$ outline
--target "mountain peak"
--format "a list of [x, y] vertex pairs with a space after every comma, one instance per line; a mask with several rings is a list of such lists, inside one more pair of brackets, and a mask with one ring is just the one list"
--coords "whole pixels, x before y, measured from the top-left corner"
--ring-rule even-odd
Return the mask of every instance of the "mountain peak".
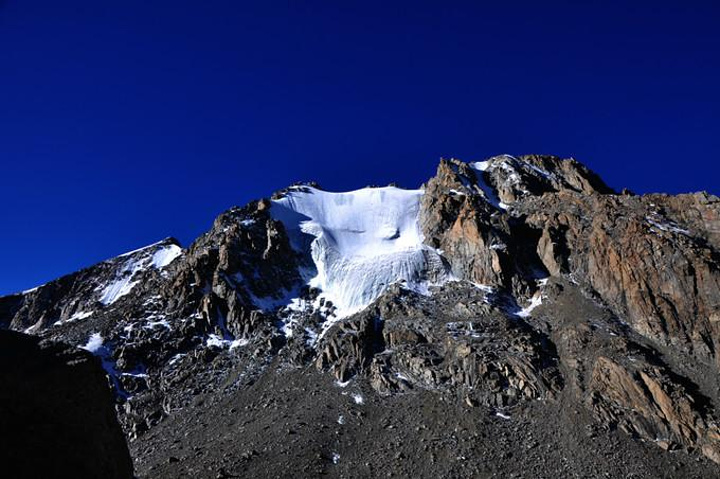
[[[374, 411], [392, 411], [385, 404], [404, 404], [405, 421], [395, 421], [405, 437], [420, 433], [416, 421], [428, 424], [432, 438], [446, 433], [434, 418], [419, 419], [425, 405], [440, 400], [445, 421], [465, 421], [486, 452], [496, 446], [482, 437], [497, 438], [533, 451], [526, 434], [514, 434], [505, 421], [512, 421], [561, 448], [549, 461], [561, 467], [563, 457], [585, 453], [575, 444], [557, 444], [557, 433], [581, 438], [592, 429], [594, 446], [611, 455], [617, 450], [614, 428], [630, 433], [623, 441], [624, 458], [650, 454], [636, 438], [670, 449], [685, 448], [720, 463], [716, 379], [720, 360], [720, 201], [710, 195], [618, 195], [580, 162], [546, 155], [497, 156], [481, 161], [440, 160], [436, 173], [421, 188], [369, 187], [347, 192], [328, 192], [312, 184], [295, 184], [271, 196], [225, 212], [185, 250], [172, 237], [63, 277], [27, 293], [0, 298], [0, 325], [89, 349], [101, 360], [120, 406], [119, 417], [143, 468], [168, 449], [162, 436], [175, 439], [191, 450], [190, 440], [168, 424], [208, 424], [209, 435], [197, 428], [187, 433], [211, 442], [225, 436], [228, 418], [218, 411], [276, 407], [281, 418], [300, 413], [304, 424], [321, 424], [312, 438], [348, 421], [357, 421], [353, 434], [364, 434], [361, 421], [375, 421]], [[270, 424], [252, 437], [270, 451], [285, 447], [291, 425]], [[677, 455], [662, 457], [705, 476], [711, 466]], [[294, 405], [317, 403], [322, 411], [341, 410], [331, 424], [311, 410], [298, 412]], [[235, 457], [237, 446], [213, 443], [212, 458]], [[361, 456], [384, 453], [376, 440], [361, 437]], [[334, 435], [321, 447], [332, 448], [343, 435]], [[249, 452], [241, 461], [249, 468], [254, 454]], [[379, 422], [368, 427], [373, 431], [388, 429]], [[441, 475], [436, 462], [422, 464]]]

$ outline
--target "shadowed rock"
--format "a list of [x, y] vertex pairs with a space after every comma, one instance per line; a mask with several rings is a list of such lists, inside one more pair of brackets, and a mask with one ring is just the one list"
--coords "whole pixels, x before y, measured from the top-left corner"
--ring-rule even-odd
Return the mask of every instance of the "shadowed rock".
[[9, 477], [22, 478], [57, 477], [129, 479], [133, 477], [133, 466], [123, 434], [115, 416], [112, 396], [103, 370], [98, 360], [88, 353], [59, 343], [42, 343], [36, 338], [9, 331], [0, 331], [0, 461]]

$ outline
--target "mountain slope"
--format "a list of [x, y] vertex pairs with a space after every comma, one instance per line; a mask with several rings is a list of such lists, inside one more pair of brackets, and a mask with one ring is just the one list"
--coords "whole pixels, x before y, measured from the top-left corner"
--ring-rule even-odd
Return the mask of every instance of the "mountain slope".
[[[452, 409], [426, 427], [440, 435], [466, 415], [474, 419], [473, 436], [500, 435], [517, 457], [517, 427], [529, 428], [540, 445], [555, 444], [555, 437], [589, 433], [579, 444], [595, 444], [607, 458], [593, 457], [568, 440], [559, 449], [582, 458], [583, 464], [570, 467], [552, 453], [546, 463], [527, 452], [519, 463], [543, 477], [560, 474], [586, 475], [589, 465], [609, 473], [654, 477], [673, 468], [700, 475], [717, 472], [717, 467], [700, 456], [720, 463], [720, 432], [717, 425], [720, 303], [720, 199], [704, 193], [677, 196], [617, 194], [580, 163], [555, 157], [502, 155], [482, 162], [441, 161], [435, 176], [419, 189], [369, 188], [347, 193], [329, 193], [313, 185], [297, 185], [218, 216], [211, 229], [184, 251], [171, 239], [108, 261], [27, 292], [0, 299], [0, 325], [89, 348], [102, 359], [117, 395], [119, 416], [141, 469], [170, 477], [184, 469], [202, 477], [222, 467], [208, 458], [228, 456], [223, 474], [264, 473], [253, 464], [263, 451], [236, 452], [222, 437], [237, 439], [234, 427], [218, 420], [234, 409], [227, 421], [262, 423], [264, 405], [289, 420], [293, 402], [303, 404], [312, 393], [328, 407], [354, 415], [354, 430], [338, 443], [317, 437], [318, 456], [299, 458], [311, 476], [319, 471], [351, 475], [361, 456], [346, 463], [324, 448], [347, 448], [348, 440], [398, 474], [413, 473], [411, 469], [364, 442], [362, 434], [395, 435], [376, 431], [380, 417], [368, 414], [365, 402], [409, 408], [398, 428], [412, 438], [424, 404], [438, 400]], [[218, 445], [218, 450], [163, 465], [162, 440], [193, 447], [182, 438], [193, 436]], [[462, 467], [455, 469], [457, 459], [446, 455], [425, 469], [490, 474], [485, 457], [471, 447]], [[280, 422], [263, 431], [250, 425], [246, 443], [276, 444], [304, 439]], [[627, 464], [616, 464], [619, 442], [631, 450]], [[343, 388], [347, 383], [364, 398], [349, 410], [345, 401], [355, 393]], [[576, 411], [577, 422], [570, 416], [555, 424], [553, 411]], [[492, 447], [494, 460], [514, 470], [510, 459]], [[297, 412], [307, 424], [315, 411]], [[661, 450], [686, 450], [691, 456], [665, 453]], [[249, 409], [236, 401], [241, 396], [254, 407]], [[335, 419], [315, 426], [338, 427]], [[400, 445], [394, 449], [406, 457], [411, 453]], [[302, 378], [315, 385], [305, 392]], [[503, 421], [519, 424], [511, 432]]]

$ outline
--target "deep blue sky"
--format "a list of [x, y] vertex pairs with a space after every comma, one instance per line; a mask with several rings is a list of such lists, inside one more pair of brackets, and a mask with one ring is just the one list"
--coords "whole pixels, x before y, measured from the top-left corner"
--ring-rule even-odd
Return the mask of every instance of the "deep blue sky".
[[717, 2], [559, 2], [349, 2], [135, 1], [66, 1], [0, 0], [0, 159], [3, 168], [0, 195], [0, 294], [28, 288], [98, 261], [172, 235], [186, 244], [208, 228], [218, 213], [296, 181], [314, 179], [327, 189], [341, 190], [394, 181], [414, 187], [432, 175], [440, 156], [475, 160], [501, 153], [547, 153], [576, 157], [601, 174], [613, 186], [643, 192], [719, 191], [720, 113], [720, 12]]

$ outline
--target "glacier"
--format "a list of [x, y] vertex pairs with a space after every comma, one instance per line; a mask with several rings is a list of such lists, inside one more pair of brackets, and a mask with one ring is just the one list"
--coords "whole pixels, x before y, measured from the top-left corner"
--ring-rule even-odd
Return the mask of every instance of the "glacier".
[[329, 192], [307, 186], [290, 187], [283, 196], [272, 201], [271, 216], [284, 224], [294, 249], [310, 254], [316, 269], [316, 275], [309, 279], [309, 285], [320, 289], [323, 296], [337, 307], [337, 318], [345, 317], [362, 309], [378, 297], [391, 283], [402, 282], [408, 288], [427, 295], [429, 286], [451, 279], [449, 270], [436, 250], [424, 244], [418, 218], [423, 190], [407, 190], [394, 187], [366, 188], [348, 192]]

